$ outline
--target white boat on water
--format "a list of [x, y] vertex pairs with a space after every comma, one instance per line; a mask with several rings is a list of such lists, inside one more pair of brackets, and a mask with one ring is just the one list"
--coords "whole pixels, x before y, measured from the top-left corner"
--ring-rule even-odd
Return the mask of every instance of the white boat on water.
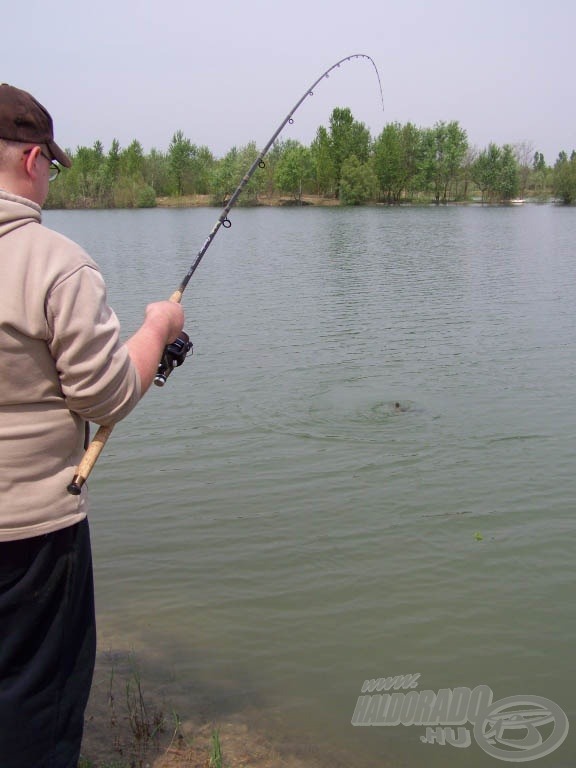
[[513, 198], [515, 199], [510, 199], [509, 202], [510, 205], [522, 205], [525, 203], [525, 199], [517, 198]]

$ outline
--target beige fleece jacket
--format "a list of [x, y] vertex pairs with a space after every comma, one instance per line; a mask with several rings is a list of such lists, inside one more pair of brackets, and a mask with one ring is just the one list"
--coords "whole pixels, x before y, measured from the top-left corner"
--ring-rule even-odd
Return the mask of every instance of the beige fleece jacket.
[[71, 496], [66, 489], [82, 456], [86, 421], [110, 425], [125, 417], [140, 399], [140, 379], [126, 348], [120, 341], [118, 319], [107, 303], [105, 284], [97, 266], [77, 244], [41, 225], [41, 209], [35, 203], [0, 190], [0, 542], [41, 535], [73, 524], [83, 519], [87, 512], [86, 487], [80, 496]]

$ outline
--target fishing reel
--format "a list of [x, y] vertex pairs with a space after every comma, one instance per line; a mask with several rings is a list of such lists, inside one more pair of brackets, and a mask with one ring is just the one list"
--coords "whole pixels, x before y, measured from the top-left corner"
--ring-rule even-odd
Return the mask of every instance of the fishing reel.
[[193, 345], [189, 338], [188, 334], [182, 331], [175, 341], [165, 347], [162, 358], [158, 366], [157, 372], [154, 378], [154, 384], [160, 387], [164, 386], [168, 377], [175, 368], [181, 366], [184, 362], [187, 356], [193, 352]]

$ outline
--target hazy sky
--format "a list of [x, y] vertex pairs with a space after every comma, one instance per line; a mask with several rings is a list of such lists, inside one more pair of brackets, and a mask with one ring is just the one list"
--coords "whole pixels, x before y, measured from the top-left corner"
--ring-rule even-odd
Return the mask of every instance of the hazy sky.
[[88, 4], [80, 0], [30, 1], [3, 11], [0, 80], [28, 90], [46, 106], [55, 120], [57, 142], [71, 149], [101, 140], [107, 150], [114, 137], [124, 147], [137, 138], [147, 152], [153, 147], [166, 150], [175, 131], [181, 129], [192, 142], [207, 145], [218, 157], [252, 140], [262, 147], [292, 107], [323, 71], [350, 53], [366, 53], [374, 59], [381, 75], [385, 108], [383, 113], [375, 72], [368, 61], [360, 59], [345, 64], [317, 87], [314, 97], [307, 99], [281, 137], [311, 143], [318, 125], [327, 125], [333, 107], [350, 107], [356, 119], [365, 123], [375, 137], [388, 121], [410, 122], [428, 128], [438, 121], [458, 120], [474, 146], [528, 142], [552, 164], [560, 150], [576, 150], [576, 103], [574, 95], [576, 6], [575, 0], [393, 0], [256, 0], [205, 2], [194, 0], [98, 0]]

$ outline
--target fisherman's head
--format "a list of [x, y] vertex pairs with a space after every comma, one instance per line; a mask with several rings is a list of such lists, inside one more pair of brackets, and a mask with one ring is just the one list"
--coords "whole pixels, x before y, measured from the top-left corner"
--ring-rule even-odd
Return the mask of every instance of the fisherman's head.
[[48, 192], [48, 183], [56, 177], [60, 166], [71, 167], [71, 160], [54, 140], [53, 122], [49, 113], [31, 94], [8, 84], [0, 84], [0, 187], [8, 192], [25, 197], [42, 206]]

